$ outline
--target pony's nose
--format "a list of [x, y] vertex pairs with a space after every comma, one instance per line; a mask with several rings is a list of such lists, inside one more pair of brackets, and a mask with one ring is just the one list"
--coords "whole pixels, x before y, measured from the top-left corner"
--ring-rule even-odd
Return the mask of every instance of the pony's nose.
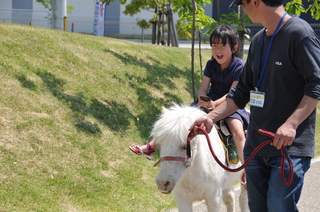
[[171, 191], [173, 188], [173, 184], [172, 182], [167, 180], [168, 181], [161, 181], [157, 180], [157, 183], [156, 181], [159, 190], [162, 192], [171, 192]]

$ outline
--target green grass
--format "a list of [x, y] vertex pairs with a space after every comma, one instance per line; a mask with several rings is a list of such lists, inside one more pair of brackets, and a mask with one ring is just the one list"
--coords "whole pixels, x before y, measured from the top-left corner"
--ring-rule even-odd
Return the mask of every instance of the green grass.
[[[0, 211], [131, 211], [165, 211], [175, 207], [172, 195], [164, 195], [157, 191], [154, 179], [159, 169], [153, 167], [154, 162], [130, 153], [128, 146], [134, 144], [141, 145], [148, 141], [151, 128], [161, 111], [161, 106], [170, 106], [172, 102], [188, 104], [192, 102], [190, 49], [176, 48], [66, 32], [0, 22], [0, 75], [1, 79], [0, 114]], [[200, 62], [196, 59], [197, 83], [201, 79]], [[203, 51], [203, 58], [210, 58], [211, 51]]]
[[[149, 140], [149, 133], [163, 106], [170, 106], [172, 102], [187, 104], [192, 102], [190, 49], [175, 48], [113, 39], [0, 22], [0, 75], [1, 79], [0, 114], [0, 211], [8, 212], [19, 211], [81, 212], [96, 211], [166, 211], [176, 207], [172, 195], [164, 195], [157, 191], [154, 179], [159, 169], [152, 167], [156, 160], [150, 161], [132, 154], [128, 149], [128, 145], [137, 144], [141, 145]], [[199, 60], [195, 49], [196, 61], [196, 81], [199, 86], [201, 73]], [[211, 54], [211, 50], [203, 51], [203, 67]], [[319, 134], [317, 134], [317, 155], [319, 155]]]

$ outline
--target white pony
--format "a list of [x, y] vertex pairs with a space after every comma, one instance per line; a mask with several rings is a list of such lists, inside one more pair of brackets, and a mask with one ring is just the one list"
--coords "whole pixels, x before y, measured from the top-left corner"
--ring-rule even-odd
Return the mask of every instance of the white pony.
[[[192, 205], [194, 201], [205, 200], [209, 212], [219, 212], [222, 198], [226, 206], [228, 212], [232, 212], [236, 211], [234, 189], [232, 184], [240, 178], [241, 172], [227, 172], [217, 164], [210, 152], [205, 135], [199, 135], [191, 140], [191, 149], [192, 155], [190, 162], [190, 166], [186, 168], [186, 149], [187, 137], [189, 132], [188, 130], [195, 120], [205, 114], [203, 111], [198, 108], [189, 106], [180, 106], [176, 104], [168, 109], [163, 108], [163, 113], [156, 122], [151, 133], [152, 137], [156, 139], [156, 143], [160, 148], [161, 163], [159, 172], [156, 178], [156, 183], [160, 192], [167, 194], [174, 190], [174, 198], [180, 212], [192, 212]], [[220, 161], [225, 163], [226, 160], [224, 148], [216, 130], [214, 128], [209, 135], [213, 149]], [[248, 211], [247, 200], [247, 195], [245, 189], [242, 190], [239, 200], [241, 211]], [[233, 168], [239, 167], [242, 164], [239, 162], [228, 167]]]

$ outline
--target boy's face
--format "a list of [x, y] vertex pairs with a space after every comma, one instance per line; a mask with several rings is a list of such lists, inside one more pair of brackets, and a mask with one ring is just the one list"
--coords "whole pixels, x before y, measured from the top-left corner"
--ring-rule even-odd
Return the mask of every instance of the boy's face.
[[222, 69], [228, 67], [230, 64], [232, 60], [232, 55], [235, 51], [237, 49], [232, 48], [229, 43], [228, 40], [224, 45], [223, 42], [220, 40], [216, 41], [213, 41], [212, 44], [212, 55], [215, 59], [220, 65]]

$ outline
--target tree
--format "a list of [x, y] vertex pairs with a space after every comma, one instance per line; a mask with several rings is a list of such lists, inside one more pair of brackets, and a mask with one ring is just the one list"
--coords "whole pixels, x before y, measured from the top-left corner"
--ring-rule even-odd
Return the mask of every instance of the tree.
[[137, 24], [142, 30], [142, 37], [141, 40], [143, 44], [144, 41], [144, 30], [150, 28], [151, 26], [145, 19], [139, 20], [141, 19], [137, 19]]
[[296, 15], [300, 16], [302, 12], [303, 13], [310, 13], [311, 17], [316, 20], [319, 20], [320, 18], [320, 5], [319, 0], [308, 0], [308, 2], [311, 2], [306, 9], [302, 3], [302, 0], [292, 0], [286, 4], [285, 8], [290, 15]]
[[[52, 4], [52, 0], [37, 0], [35, 1], [43, 5], [46, 10], [47, 8], [50, 12], [52, 10], [51, 6]], [[74, 9], [74, 7], [70, 5], [67, 5], [67, 14], [72, 14], [72, 9]]]
[[[130, 3], [125, 5], [126, 8], [123, 13], [132, 16], [138, 13], [143, 9], [149, 11], [153, 13], [152, 17], [149, 21], [153, 24], [152, 33], [152, 43], [156, 43], [155, 42], [157, 36], [157, 44], [164, 44], [164, 36], [165, 24], [167, 24], [168, 34], [168, 45], [170, 45], [171, 41], [173, 46], [177, 46], [177, 36], [175, 35], [176, 31], [172, 18], [172, 14], [173, 10], [171, 8], [172, 4], [170, 0], [161, 0], [157, 1], [151, 0], [132, 0]], [[156, 31], [158, 32], [156, 36]]]
[[[192, 4], [192, 0], [173, 0], [172, 5], [173, 11], [177, 13], [180, 19], [177, 22], [178, 33], [179, 35], [188, 39], [191, 39], [192, 35]], [[127, 0], [120, 0], [120, 3], [126, 5], [126, 9], [124, 13], [132, 16], [138, 13], [142, 10], [148, 10], [152, 12], [157, 8], [163, 8], [163, 5], [167, 5], [169, 3], [165, 0], [133, 0], [127, 4]], [[320, 20], [320, 9], [319, 0], [305, 0], [311, 3], [305, 8], [302, 3], [302, 0], [293, 0], [288, 2], [285, 7], [289, 14], [294, 15], [301, 15], [301, 13], [310, 13], [311, 17], [316, 20]], [[211, 2], [211, 0], [195, 0], [196, 11], [195, 12], [195, 22], [196, 30], [201, 31], [213, 29], [210, 25], [215, 24], [216, 21], [210, 17], [206, 16], [202, 7], [204, 5]], [[237, 25], [239, 29], [243, 28], [243, 24], [239, 22], [240, 18], [236, 12], [232, 16], [231, 14], [232, 19], [228, 18], [228, 21], [218, 20], [222, 22], [220, 23], [226, 22]], [[101, 0], [100, 1], [109, 3], [117, 0]], [[245, 23], [247, 23], [247, 18], [244, 18]], [[220, 0], [216, 0], [218, 6]], [[225, 15], [221, 15], [222, 17]]]
[[[217, 23], [213, 18], [206, 16], [202, 7], [204, 5], [212, 2], [209, 0], [173, 0], [172, 5], [173, 11], [178, 13], [179, 19], [177, 22], [178, 33], [179, 35], [187, 38], [192, 39], [192, 77], [193, 91], [194, 89], [193, 50], [194, 48], [195, 31], [198, 31], [199, 39], [201, 41], [201, 32], [211, 32], [214, 27]], [[285, 7], [289, 14], [293, 15], [295, 14], [299, 15], [303, 12], [304, 13], [310, 12], [311, 16], [316, 20], [320, 20], [320, 11], [319, 0], [307, 0], [312, 3], [306, 8], [302, 5], [302, 0], [291, 0]], [[133, 0], [128, 4], [126, 5], [126, 9], [124, 13], [127, 14], [133, 15], [141, 11], [139, 9], [152, 10], [157, 11], [158, 8], [163, 8], [163, 5], [167, 5], [167, 0]], [[225, 19], [220, 19], [218, 24], [224, 23], [227, 24], [236, 24], [242, 38], [240, 49], [243, 45], [244, 35], [246, 31], [245, 25], [250, 23], [249, 18], [243, 15], [242, 5], [239, 9], [239, 14], [234, 12], [229, 15], [222, 15]], [[101, 1], [109, 3], [116, 0], [99, 0]], [[120, 0], [121, 4], [126, 4], [126, 0]], [[217, 5], [219, 5], [219, 0], [218, 0]], [[201, 53], [200, 56], [201, 59]]]

